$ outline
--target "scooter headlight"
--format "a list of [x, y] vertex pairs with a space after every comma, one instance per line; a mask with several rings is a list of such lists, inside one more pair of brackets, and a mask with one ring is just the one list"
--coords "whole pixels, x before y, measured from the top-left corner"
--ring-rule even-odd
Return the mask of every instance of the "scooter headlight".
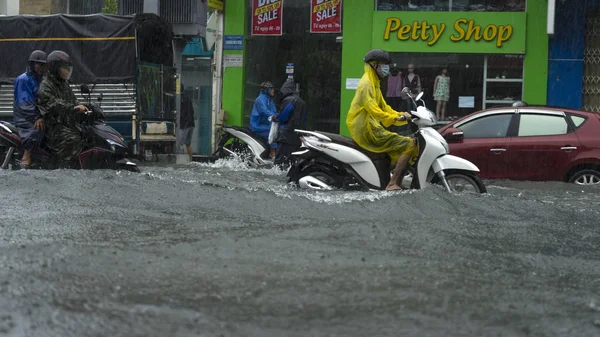
[[125, 147], [121, 144], [110, 139], [107, 139], [107, 142], [112, 145], [122, 147], [124, 148]]
[[437, 122], [437, 118], [435, 114], [435, 113], [430, 110], [429, 111], [429, 115], [431, 120], [433, 124], [436, 124]]
[[433, 132], [427, 132], [427, 134], [431, 136], [441, 143], [442, 145], [445, 149], [448, 154], [449, 152], [449, 146], [446, 140], [440, 133], [436, 131], [431, 131]]
[[112, 151], [115, 152], [117, 148], [127, 149], [126, 148], [126, 147], [119, 143], [110, 139], [106, 139], [107, 143], [109, 144]]

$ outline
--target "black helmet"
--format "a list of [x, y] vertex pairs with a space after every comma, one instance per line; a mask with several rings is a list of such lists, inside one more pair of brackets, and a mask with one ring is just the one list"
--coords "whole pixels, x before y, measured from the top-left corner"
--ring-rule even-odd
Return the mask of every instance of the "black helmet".
[[383, 50], [379, 49], [374, 49], [372, 50], [371, 50], [365, 55], [364, 60], [365, 63], [372, 61], [376, 61], [379, 63], [387, 64], [392, 63], [391, 57], [390, 57], [389, 53]]
[[267, 81], [261, 83], [260, 88], [261, 90], [274, 88], [273, 84], [271, 82]]
[[522, 107], [527, 106], [529, 105], [525, 102], [520, 100], [518, 101], [516, 101], [512, 103], [512, 106], [515, 107]]
[[44, 52], [40, 50], [36, 50], [32, 52], [29, 57], [28, 62], [39, 63], [43, 63], [44, 65], [47, 61], [47, 54]]
[[55, 50], [48, 55], [47, 60], [48, 68], [51, 74], [58, 76], [58, 72], [61, 67], [73, 67], [72, 59], [68, 54], [64, 52], [59, 50]]

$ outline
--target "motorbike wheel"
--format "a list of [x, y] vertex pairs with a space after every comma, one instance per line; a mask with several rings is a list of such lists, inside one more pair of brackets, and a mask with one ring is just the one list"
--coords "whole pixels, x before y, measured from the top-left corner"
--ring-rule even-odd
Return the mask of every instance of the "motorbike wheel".
[[451, 171], [446, 174], [446, 180], [451, 189], [454, 191], [461, 193], [465, 192], [470, 193], [486, 193], [487, 191], [485, 186], [483, 182], [479, 176], [470, 172], [455, 171]]
[[235, 140], [228, 144], [225, 144], [228, 139], [223, 139], [219, 145], [217, 151], [212, 155], [219, 159], [226, 158], [236, 155], [242, 158], [248, 158], [251, 156], [251, 152], [247, 144], [239, 141]]
[[136, 165], [130, 165], [122, 164], [124, 165], [119, 165], [117, 168], [117, 170], [127, 171], [132, 172], [139, 173], [141, 172], [140, 168]]
[[320, 188], [312, 184], [303, 184], [300, 180], [305, 177], [309, 176], [318, 180], [332, 188], [341, 188], [343, 185], [342, 179], [334, 173], [329, 169], [325, 167], [319, 166], [311, 166], [299, 172], [295, 179], [291, 179], [295, 184], [304, 189], [308, 189], [321, 190], [325, 188]]
[[[3, 165], [6, 159], [6, 157], [9, 153], [9, 147], [0, 147], [0, 169], [2, 169], [2, 165]], [[19, 168], [13, 154], [8, 160], [6, 168], [8, 170], [15, 170]]]

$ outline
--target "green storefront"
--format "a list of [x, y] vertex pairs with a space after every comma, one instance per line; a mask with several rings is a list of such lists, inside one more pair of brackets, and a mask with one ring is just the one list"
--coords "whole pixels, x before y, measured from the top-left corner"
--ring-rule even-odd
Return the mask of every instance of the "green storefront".
[[[433, 90], [435, 79], [446, 68], [450, 79], [449, 98], [446, 115], [461, 116], [485, 108], [508, 105], [521, 98], [530, 104], [546, 104], [548, 57], [548, 38], [546, 34], [546, 0], [342, 0], [342, 33], [310, 34], [311, 0], [283, 0], [282, 36], [254, 36], [249, 33], [253, 13], [250, 0], [227, 0], [225, 11], [225, 35], [243, 35], [243, 48], [239, 50], [225, 50], [225, 63], [223, 82], [223, 109], [228, 112], [227, 124], [246, 125], [260, 81], [269, 80], [279, 87], [286, 78], [286, 66], [293, 64], [294, 74], [302, 96], [308, 103], [310, 115], [310, 128], [347, 134], [345, 118], [354, 94], [354, 86], [363, 73], [362, 56], [373, 47], [390, 51], [395, 64], [393, 68], [407, 77], [409, 68], [413, 69], [425, 94], [427, 106], [434, 110], [436, 106]], [[388, 97], [388, 102], [398, 109], [402, 108], [394, 97]], [[387, 97], [387, 78], [382, 83], [382, 90]], [[227, 60], [238, 60], [237, 66], [228, 66]]]

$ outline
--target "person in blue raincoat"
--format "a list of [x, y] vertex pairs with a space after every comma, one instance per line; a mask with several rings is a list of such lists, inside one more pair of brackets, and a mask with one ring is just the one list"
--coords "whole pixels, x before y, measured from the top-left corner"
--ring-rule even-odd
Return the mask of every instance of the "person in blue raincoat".
[[40, 116], [38, 108], [36, 104], [36, 93], [47, 69], [46, 64], [46, 60], [47, 56], [45, 52], [36, 49], [29, 57], [27, 70], [16, 79], [14, 83], [14, 93], [13, 116], [15, 124], [19, 129], [19, 133], [24, 151], [21, 161], [21, 166], [28, 167], [31, 163], [31, 153], [40, 142], [43, 135], [44, 123]]
[[[260, 86], [260, 91], [259, 95], [255, 101], [250, 118], [249, 130], [261, 136], [266, 140], [268, 140], [271, 125], [271, 121], [269, 121], [269, 117], [276, 115], [277, 111], [273, 98], [275, 94], [274, 86], [269, 82], [263, 82]], [[270, 145], [270, 157], [274, 159], [277, 146], [278, 144], [274, 143]]]

